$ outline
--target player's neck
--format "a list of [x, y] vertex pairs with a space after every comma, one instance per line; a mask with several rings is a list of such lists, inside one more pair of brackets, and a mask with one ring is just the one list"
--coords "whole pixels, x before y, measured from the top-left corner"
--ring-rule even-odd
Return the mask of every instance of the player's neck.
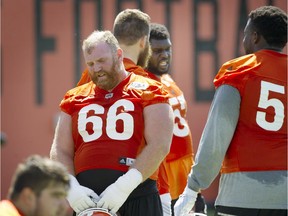
[[129, 59], [135, 63], [136, 65], [138, 61], [139, 52], [139, 49], [137, 48], [137, 44], [133, 45], [129, 45], [128, 47], [128, 45], [120, 44], [121, 49], [123, 50], [124, 56], [124, 57]]

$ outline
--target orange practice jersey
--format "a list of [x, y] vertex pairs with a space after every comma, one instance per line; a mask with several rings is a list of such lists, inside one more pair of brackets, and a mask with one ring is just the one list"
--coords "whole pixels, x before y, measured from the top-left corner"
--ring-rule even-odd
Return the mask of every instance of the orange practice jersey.
[[[146, 78], [147, 74], [143, 68], [137, 65], [131, 60], [127, 58], [124, 58], [123, 61], [125, 68], [126, 71], [136, 73], [134, 74], [145, 76]], [[77, 86], [78, 86], [82, 85], [91, 81], [87, 67], [83, 72], [79, 81], [77, 84]]]
[[[172, 141], [169, 153], [168, 154], [159, 169], [159, 173], [157, 185], [160, 194], [164, 194], [170, 192], [172, 199], [176, 199], [183, 191], [186, 185], [189, 172], [190, 168], [193, 164], [193, 156], [194, 158], [193, 149], [192, 138], [190, 130], [188, 124], [186, 120], [187, 104], [185, 99], [183, 93], [173, 80], [170, 75], [166, 74], [162, 75], [160, 80], [157, 76], [148, 71], [148, 77], [161, 82], [168, 93], [169, 101], [174, 113], [174, 125]], [[178, 175], [176, 183], [174, 177], [173, 179], [173, 174], [168, 171], [166, 166], [168, 162], [179, 160], [188, 156], [192, 158], [192, 163], [186, 164], [188, 172], [186, 169], [182, 169], [181, 176], [179, 172]], [[169, 184], [174, 184], [173, 186], [174, 192], [169, 186]], [[183, 176], [184, 180], [182, 182], [181, 180]]]
[[214, 83], [216, 88], [224, 84], [230, 85], [238, 89], [241, 97], [241, 105], [238, 123], [232, 140], [227, 152], [222, 168], [222, 172], [226, 173], [242, 171], [256, 171], [287, 170], [287, 75], [287, 55], [272, 51], [266, 50], [261, 50], [256, 53], [244, 56], [230, 61], [224, 64], [215, 78]]
[[7, 200], [4, 200], [0, 201], [0, 215], [3, 216], [24, 216], [24, 214], [21, 214], [16, 208], [11, 201]]
[[75, 153], [74, 162], [76, 174], [91, 169], [111, 169], [126, 172], [133, 161], [141, 151], [146, 144], [144, 138], [144, 126], [143, 109], [149, 105], [159, 103], [168, 103], [167, 93], [165, 91], [162, 84], [153, 80], [131, 73], [127, 78], [114, 88], [112, 92], [108, 92], [95, 86], [92, 81], [88, 83], [75, 88], [67, 92], [60, 105], [61, 109], [72, 117], [72, 131], [75, 148]]
[[174, 160], [176, 160], [189, 155], [193, 157], [193, 149], [192, 138], [189, 126], [186, 120], [187, 104], [183, 93], [180, 89], [176, 84], [169, 74], [162, 75], [160, 79], [152, 73], [148, 72], [148, 77], [155, 80], [159, 81], [163, 84], [165, 89], [168, 93], [169, 101], [174, 113], [174, 123], [173, 136], [169, 154], [165, 157], [167, 162]]

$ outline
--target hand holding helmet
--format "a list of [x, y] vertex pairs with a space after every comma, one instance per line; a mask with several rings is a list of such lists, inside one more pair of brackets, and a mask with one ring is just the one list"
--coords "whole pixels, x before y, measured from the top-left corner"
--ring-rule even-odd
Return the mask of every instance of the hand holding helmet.
[[142, 182], [143, 178], [141, 173], [136, 169], [132, 168], [125, 174], [117, 179], [117, 181], [109, 186], [104, 190], [100, 196], [100, 200], [97, 203], [97, 207], [100, 207], [108, 209], [112, 213], [116, 213], [126, 200], [132, 191]]
[[108, 213], [110, 212], [106, 209], [100, 208], [91, 208], [87, 209], [83, 211], [76, 215], [79, 216], [116, 216], [116, 214]]
[[77, 213], [91, 207], [96, 207], [96, 205], [94, 201], [92, 200], [98, 200], [99, 198], [97, 194], [92, 190], [86, 187], [80, 185], [76, 178], [72, 175], [69, 175], [70, 179], [70, 188], [68, 192], [67, 199], [69, 203], [73, 210]]

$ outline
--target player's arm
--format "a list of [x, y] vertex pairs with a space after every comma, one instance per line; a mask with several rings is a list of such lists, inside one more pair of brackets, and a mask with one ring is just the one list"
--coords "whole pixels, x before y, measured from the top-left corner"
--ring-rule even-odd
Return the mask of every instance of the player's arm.
[[223, 160], [232, 138], [237, 125], [240, 111], [240, 104], [241, 100], [240, 95], [237, 89], [228, 85], [222, 85], [217, 89], [209, 111], [208, 118], [203, 132], [200, 141], [195, 159], [195, 163], [192, 168], [188, 178], [188, 183], [184, 191], [180, 196], [174, 207], [175, 216], [185, 215], [191, 210], [195, 203], [199, 191], [208, 187], [218, 174]]
[[200, 140], [197, 153], [195, 159], [195, 163], [192, 168], [192, 171], [189, 176], [188, 185], [191, 189], [197, 190], [207, 188], [217, 176], [221, 168], [222, 163], [235, 131], [238, 121], [240, 110], [240, 104], [241, 100], [240, 95], [237, 89], [229, 85], [222, 85], [217, 89], [209, 111], [208, 118]]
[[141, 153], [137, 156], [135, 163], [131, 166], [137, 169], [142, 175], [143, 181], [150, 177], [158, 168], [160, 164], [169, 152], [172, 139], [173, 131], [173, 112], [171, 106], [168, 104], [162, 103], [164, 104], [156, 104], [145, 107], [144, 112], [144, 116], [145, 126], [144, 133], [145, 139], [147, 144]]
[[74, 143], [72, 137], [72, 123], [71, 116], [65, 113], [66, 112], [61, 112], [58, 120], [52, 145], [50, 152], [50, 157], [51, 159], [59, 161], [65, 165], [70, 173], [74, 175], [74, 165], [73, 161], [74, 155]]
[[95, 207], [96, 205], [92, 199], [97, 200], [99, 196], [92, 190], [79, 184], [79, 183], [75, 177], [74, 166], [74, 143], [72, 137], [72, 121], [71, 116], [63, 112], [61, 112], [56, 128], [54, 138], [51, 149], [50, 154], [51, 159], [59, 161], [65, 165], [70, 173], [70, 189], [68, 193], [67, 199], [70, 205], [76, 213], [78, 213], [90, 207]]
[[116, 213], [123, 204], [131, 192], [142, 182], [152, 175], [156, 171], [159, 166], [161, 162], [169, 152], [172, 138], [173, 128], [173, 114], [172, 109], [169, 104], [153, 104], [155, 105], [150, 105], [144, 108], [144, 113], [143, 113], [145, 124], [144, 134], [145, 138], [147, 144], [142, 151], [137, 157], [136, 160], [127, 173], [117, 179], [115, 183], [106, 188], [104, 192], [100, 196], [101, 198], [97, 204], [97, 206], [109, 209], [112, 213]]

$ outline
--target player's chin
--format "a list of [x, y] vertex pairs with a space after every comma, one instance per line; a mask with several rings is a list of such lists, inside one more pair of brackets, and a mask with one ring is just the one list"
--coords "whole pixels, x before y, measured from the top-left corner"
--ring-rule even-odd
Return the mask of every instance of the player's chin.
[[161, 75], [169, 73], [168, 72], [168, 68], [162, 68], [158, 70]]
[[161, 74], [165, 74], [168, 73], [169, 69], [169, 65], [164, 65], [166, 66], [158, 66], [158, 70]]

